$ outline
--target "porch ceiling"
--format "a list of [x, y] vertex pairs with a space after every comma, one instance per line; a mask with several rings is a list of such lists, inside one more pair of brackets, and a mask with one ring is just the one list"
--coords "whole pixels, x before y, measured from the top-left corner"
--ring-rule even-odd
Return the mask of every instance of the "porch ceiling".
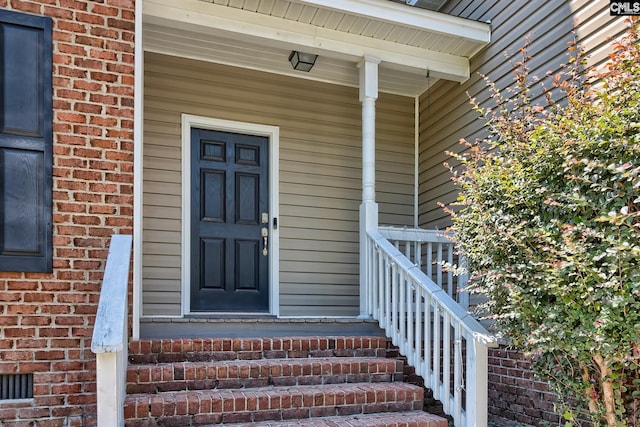
[[[143, 0], [143, 41], [145, 50], [155, 52], [357, 87], [359, 83], [357, 64], [364, 55], [381, 59], [379, 74], [379, 91], [412, 96], [422, 93], [427, 87], [427, 69], [433, 83], [438, 77], [461, 82], [469, 77], [469, 59], [490, 41], [490, 25], [385, 0], [182, 0]], [[308, 73], [293, 71], [287, 59], [291, 50], [317, 53], [319, 57], [314, 68]]]

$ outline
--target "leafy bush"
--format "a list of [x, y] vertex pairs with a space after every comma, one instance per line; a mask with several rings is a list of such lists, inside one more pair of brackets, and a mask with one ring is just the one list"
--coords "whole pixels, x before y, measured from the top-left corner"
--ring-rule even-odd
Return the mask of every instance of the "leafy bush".
[[[447, 208], [452, 218], [452, 236], [467, 259], [472, 278], [471, 289], [487, 295], [486, 309], [511, 342], [529, 354], [539, 375], [548, 381], [561, 398], [559, 407], [569, 424], [588, 417], [598, 426], [640, 425], [640, 240], [640, 33], [638, 21], [632, 21], [624, 38], [614, 44], [607, 68], [598, 74], [584, 72], [585, 59], [575, 43], [570, 46], [570, 61], [559, 74], [550, 77], [554, 87], [544, 87], [529, 75], [527, 49], [522, 48], [522, 61], [514, 64], [515, 82], [506, 97], [487, 79], [496, 109], [483, 108], [472, 100], [475, 109], [488, 121], [489, 137], [468, 143], [463, 154], [452, 154], [462, 165], [450, 169], [460, 193], [456, 203]], [[543, 89], [542, 105], [533, 105], [532, 87]]]

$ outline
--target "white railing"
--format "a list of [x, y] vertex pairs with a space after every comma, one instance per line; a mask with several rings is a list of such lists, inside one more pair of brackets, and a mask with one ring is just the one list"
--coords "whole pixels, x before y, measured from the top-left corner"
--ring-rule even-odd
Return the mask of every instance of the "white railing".
[[431, 279], [451, 297], [465, 308], [469, 308], [469, 293], [464, 289], [468, 279], [468, 274], [454, 275], [451, 268], [445, 268], [448, 266], [464, 264], [463, 260], [459, 259], [453, 242], [445, 237], [441, 231], [415, 228], [381, 226], [378, 231], [386, 238], [416, 266]]
[[[380, 231], [368, 232], [365, 270], [369, 286], [367, 304], [370, 315], [374, 317], [420, 376], [424, 378], [426, 387], [432, 390], [435, 398], [441, 401], [445, 413], [452, 416], [456, 427], [487, 426], [487, 403], [488, 397], [487, 382], [488, 348], [497, 345], [495, 339], [468, 312], [449, 295], [448, 290], [439, 285], [417, 265], [401, 252], [402, 245], [394, 246]], [[416, 248], [417, 242], [431, 244], [442, 244], [440, 235], [432, 234], [433, 241], [423, 240], [427, 235], [420, 230], [405, 230], [405, 234], [394, 240], [408, 242], [411, 231], [420, 237], [412, 246]], [[381, 229], [385, 234], [393, 237], [389, 229]], [[422, 250], [416, 250], [412, 258], [416, 259], [416, 254], [422, 254]]]
[[126, 379], [128, 336], [127, 330], [129, 269], [131, 252], [132, 236], [128, 235], [112, 235], [102, 286], [93, 334], [91, 349], [96, 354], [97, 388], [97, 423], [99, 427], [121, 427], [125, 424], [123, 411], [126, 392]]

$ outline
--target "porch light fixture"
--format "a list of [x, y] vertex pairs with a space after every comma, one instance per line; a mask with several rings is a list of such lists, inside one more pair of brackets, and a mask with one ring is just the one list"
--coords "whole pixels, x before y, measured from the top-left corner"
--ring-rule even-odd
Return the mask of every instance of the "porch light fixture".
[[313, 67], [318, 56], [314, 54], [302, 52], [295, 51], [291, 51], [289, 57], [289, 61], [295, 70], [309, 72]]

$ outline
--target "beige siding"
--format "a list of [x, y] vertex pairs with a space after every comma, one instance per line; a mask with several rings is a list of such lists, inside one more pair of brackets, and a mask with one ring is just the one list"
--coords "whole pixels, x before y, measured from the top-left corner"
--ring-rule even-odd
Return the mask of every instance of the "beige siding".
[[440, 81], [421, 97], [420, 118], [419, 193], [420, 225], [429, 228], [448, 226], [449, 220], [437, 203], [442, 202], [446, 203], [455, 199], [457, 192], [450, 180], [450, 173], [442, 164], [449, 159], [445, 151], [459, 152], [462, 148], [458, 142], [461, 138], [472, 140], [482, 136], [484, 121], [479, 119], [477, 113], [471, 110], [468, 95], [484, 105], [489, 105], [489, 95], [484, 82], [479, 74], [485, 75], [501, 89], [512, 83], [511, 64], [505, 56], [518, 60], [518, 51], [524, 44], [525, 36], [530, 35], [531, 43], [528, 52], [533, 58], [530, 63], [532, 75], [543, 77], [547, 71], [556, 71], [567, 59], [567, 43], [573, 39], [573, 25], [577, 22], [579, 42], [590, 56], [591, 64], [598, 64], [605, 60], [609, 43], [605, 38], [615, 36], [622, 27], [622, 18], [609, 17], [608, 2], [587, 0], [528, 2], [515, 2], [511, 0], [462, 0], [449, 2], [445, 12], [460, 16], [492, 23], [492, 42], [471, 61], [471, 78], [462, 84]]
[[[358, 315], [358, 211], [361, 198], [361, 110], [356, 89], [147, 53], [145, 59], [144, 218], [143, 315], [180, 315], [181, 147], [181, 113], [276, 126], [280, 127], [280, 298], [282, 315]], [[377, 190], [381, 222], [400, 225], [413, 223], [413, 99], [382, 94], [377, 103]]]

